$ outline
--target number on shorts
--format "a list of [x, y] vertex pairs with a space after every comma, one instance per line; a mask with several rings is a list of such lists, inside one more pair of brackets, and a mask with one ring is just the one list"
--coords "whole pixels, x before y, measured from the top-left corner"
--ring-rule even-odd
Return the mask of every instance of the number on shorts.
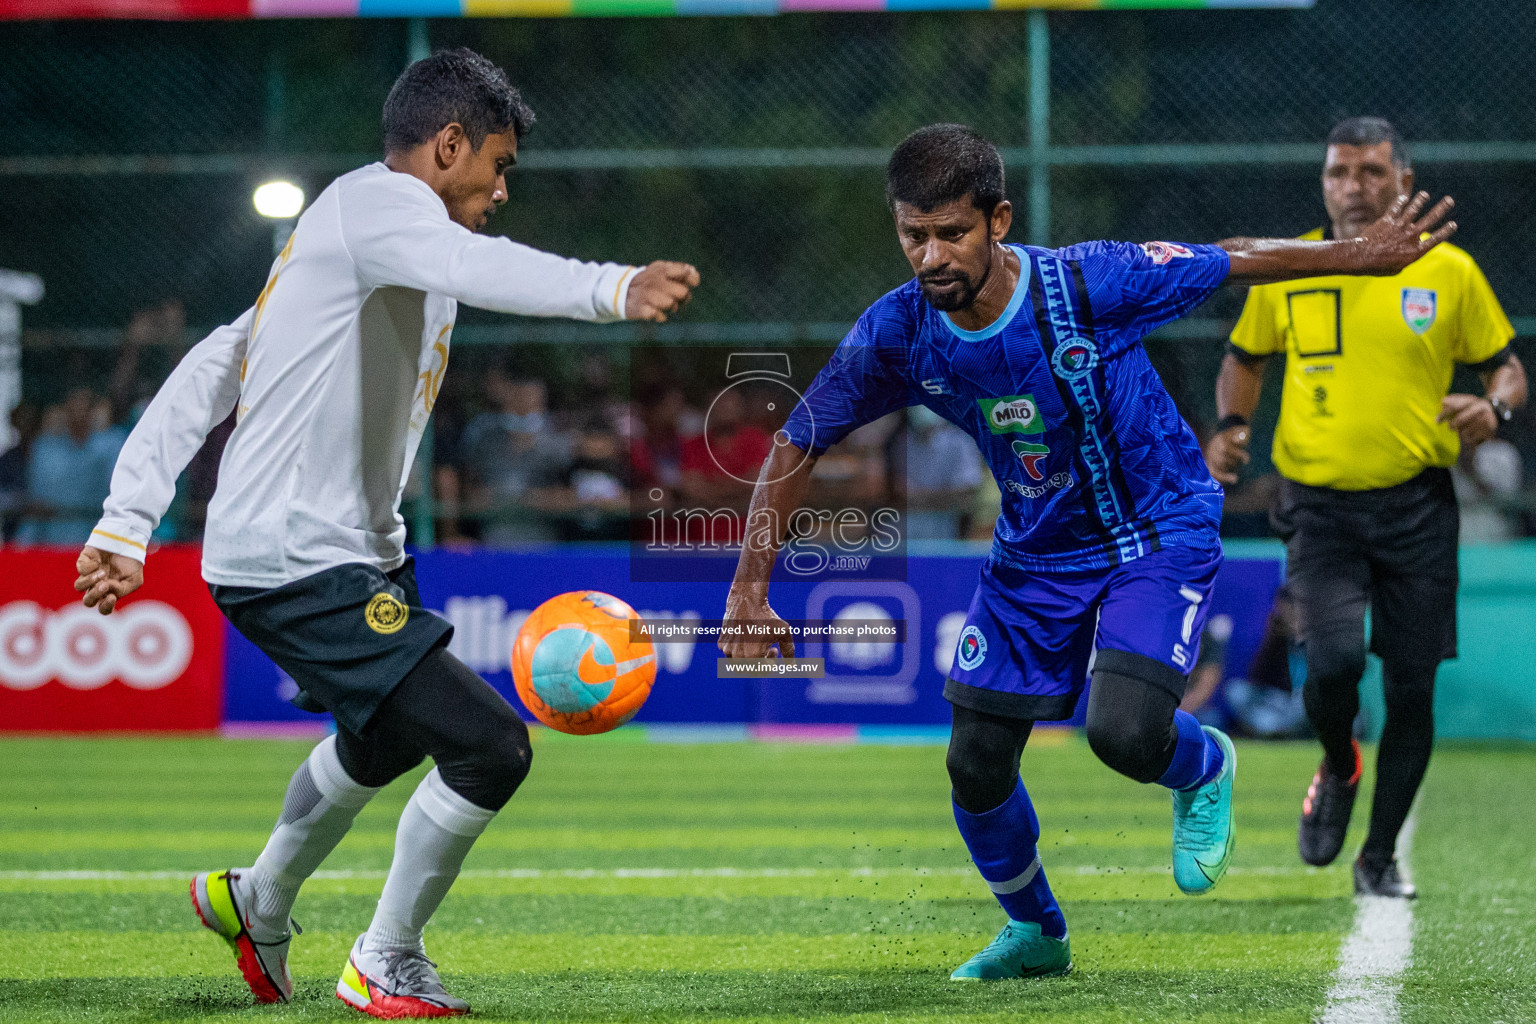
[[1188, 586], [1181, 586], [1178, 593], [1191, 603], [1184, 616], [1181, 638], [1182, 642], [1174, 644], [1173, 659], [1176, 664], [1187, 670], [1191, 659], [1190, 645], [1192, 644], [1194, 626], [1200, 605], [1203, 601], [1204, 595]]

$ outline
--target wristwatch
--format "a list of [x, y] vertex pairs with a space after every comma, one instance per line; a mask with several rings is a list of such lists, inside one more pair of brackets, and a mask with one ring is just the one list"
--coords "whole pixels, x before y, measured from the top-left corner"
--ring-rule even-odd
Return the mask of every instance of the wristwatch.
[[1496, 397], [1490, 396], [1486, 396], [1489, 403], [1498, 419], [1502, 422], [1508, 422], [1512, 419], [1514, 412], [1513, 408], [1507, 403]]

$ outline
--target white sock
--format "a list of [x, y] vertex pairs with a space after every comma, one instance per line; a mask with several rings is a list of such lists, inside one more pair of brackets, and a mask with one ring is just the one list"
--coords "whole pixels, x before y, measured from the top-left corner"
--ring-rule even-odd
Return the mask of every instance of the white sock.
[[392, 865], [363, 947], [369, 950], [423, 950], [422, 930], [454, 882], [472, 845], [497, 812], [477, 806], [450, 789], [435, 767], [418, 786], [401, 816]]
[[336, 752], [336, 739], [333, 734], [317, 745], [292, 777], [285, 798], [283, 809], [273, 832], [248, 876], [255, 899], [255, 916], [272, 926], [283, 930], [300, 887], [346, 834], [358, 812], [380, 790], [355, 783], [343, 768]]

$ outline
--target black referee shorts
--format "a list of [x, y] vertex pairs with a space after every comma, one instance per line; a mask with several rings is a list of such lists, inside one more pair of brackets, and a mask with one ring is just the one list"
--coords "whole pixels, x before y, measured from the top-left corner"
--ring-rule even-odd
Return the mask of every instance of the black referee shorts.
[[331, 711], [340, 726], [356, 734], [363, 733], [380, 705], [429, 652], [452, 637], [453, 625], [423, 608], [415, 580], [413, 559], [408, 558], [400, 568], [388, 573], [360, 562], [337, 566], [275, 588], [265, 589], [210, 585], [212, 596], [229, 621], [294, 680], [301, 690], [292, 702], [306, 711]]
[[1287, 544], [1287, 575], [1300, 615], [1300, 640], [1342, 629], [1362, 629], [1366, 610], [1371, 612], [1371, 651], [1386, 660], [1438, 661], [1456, 657], [1459, 515], [1449, 470], [1431, 467], [1407, 482], [1388, 488], [1354, 491], [1308, 486], [1284, 479], [1273, 521], [1277, 531]]

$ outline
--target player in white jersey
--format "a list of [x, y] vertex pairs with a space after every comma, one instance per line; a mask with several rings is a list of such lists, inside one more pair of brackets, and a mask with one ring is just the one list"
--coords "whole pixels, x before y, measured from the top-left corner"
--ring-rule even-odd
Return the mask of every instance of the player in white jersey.
[[385, 160], [338, 178], [303, 215], [252, 309], [190, 350], [146, 411], [119, 455], [105, 512], [78, 559], [76, 589], [105, 615], [142, 583], [146, 544], [173, 497], [175, 480], [211, 430], [233, 410], [238, 414], [209, 511], [202, 572], [224, 614], [300, 685], [299, 706], [333, 713], [338, 731], [315, 748], [291, 781], [276, 828], [253, 866], [197, 875], [190, 890], [199, 918], [234, 947], [242, 973], [259, 1002], [287, 1002], [294, 990], [287, 966], [291, 909], [299, 888], [348, 830], [356, 814], [381, 787], [431, 756], [435, 763], [401, 816], [393, 862], [371, 926], [356, 942], [336, 990], [346, 1003], [378, 1017], [458, 1015], [469, 1007], [446, 992], [425, 952], [421, 931], [452, 883], [472, 844], [525, 778], [531, 761], [527, 729], [505, 699], [445, 649], [453, 627], [421, 606], [398, 507], [408, 471], [440, 388], [458, 302], [503, 312], [608, 321], [626, 318], [661, 321], [687, 301], [700, 278], [692, 266], [658, 261], [644, 268], [564, 259], [476, 232], [508, 196], [504, 177], [534, 116], [500, 68], [466, 49], [415, 62], [394, 84], [384, 107]]

